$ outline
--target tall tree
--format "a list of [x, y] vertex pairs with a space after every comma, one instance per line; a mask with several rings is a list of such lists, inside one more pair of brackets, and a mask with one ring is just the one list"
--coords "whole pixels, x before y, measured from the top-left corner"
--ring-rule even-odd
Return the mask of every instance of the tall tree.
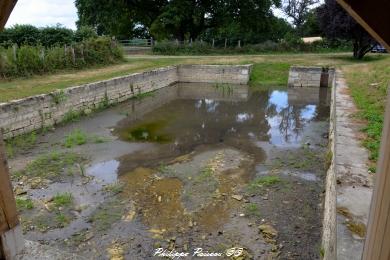
[[358, 59], [362, 59], [372, 48], [372, 47], [375, 42], [369, 34], [348, 14], [344, 10], [335, 0], [325, 0], [324, 5], [320, 6], [318, 9], [319, 24], [322, 31], [327, 38], [334, 39], [340, 38], [350, 40], [353, 42], [353, 56]]
[[134, 22], [132, 13], [129, 10], [124, 0], [76, 0], [75, 3], [78, 13], [79, 20], [77, 22], [77, 27], [86, 26], [86, 25], [91, 26], [96, 30], [99, 35], [112, 35], [120, 37], [126, 37], [131, 36], [132, 31], [134, 27]]
[[302, 34], [301, 29], [307, 18], [313, 6], [319, 2], [319, 0], [283, 0], [282, 5], [282, 10], [286, 16], [292, 20], [292, 23], [296, 28], [299, 33]]
[[76, 0], [79, 18], [78, 26], [86, 25], [93, 26], [99, 34], [105, 34], [128, 37], [137, 35], [136, 31], [143, 30], [143, 34], [148, 33], [159, 39], [175, 38], [181, 40], [208, 35], [215, 37], [227, 37], [234, 40], [238, 39], [248, 42], [257, 42], [269, 39], [275, 35], [271, 29], [278, 28], [278, 33], [286, 28], [280, 20], [276, 19], [271, 10], [271, 6], [280, 5], [280, 0], [155, 0]]

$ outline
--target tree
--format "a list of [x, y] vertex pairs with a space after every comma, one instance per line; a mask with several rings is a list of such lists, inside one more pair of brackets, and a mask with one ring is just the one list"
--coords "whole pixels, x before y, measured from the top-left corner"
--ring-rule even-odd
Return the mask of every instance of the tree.
[[302, 36], [307, 37], [314, 36], [318, 36], [322, 34], [322, 31], [320, 30], [318, 18], [317, 13], [317, 8], [313, 8], [315, 9], [310, 10], [306, 16], [305, 22], [302, 24], [301, 29]]
[[57, 26], [53, 27], [46, 27], [40, 30], [40, 34], [39, 40], [42, 45], [47, 47], [57, 45], [71, 44], [73, 40], [74, 35], [73, 37], [74, 32], [70, 29], [65, 28], [58, 24]]
[[122, 37], [146, 36], [150, 33], [154, 37], [158, 39], [177, 39], [181, 40], [190, 39], [194, 40], [200, 37], [227, 38], [249, 42], [256, 42], [278, 38], [272, 30], [276, 27], [278, 33], [288, 28], [272, 14], [271, 7], [280, 5], [280, 0], [206, 0], [107, 0], [76, 0], [76, 5], [79, 17], [78, 26], [87, 25], [94, 27], [98, 33]]
[[286, 16], [292, 20], [292, 23], [300, 34], [302, 34], [302, 33], [301, 29], [307, 18], [310, 13], [311, 8], [320, 1], [318, 0], [283, 0], [282, 6], [282, 10]]
[[80, 26], [76, 32], [74, 34], [74, 39], [77, 43], [78, 42], [88, 39], [92, 38], [96, 38], [97, 37], [97, 33], [96, 33], [95, 29], [89, 26]]
[[351, 40], [353, 43], [353, 57], [358, 59], [362, 59], [372, 48], [375, 42], [369, 34], [348, 14], [344, 10], [335, 0], [325, 0], [325, 4], [318, 8], [319, 25], [321, 30], [327, 38], [332, 39], [342, 39]]
[[182, 0], [171, 0], [165, 7], [160, 15], [152, 23], [150, 32], [158, 39], [175, 38], [182, 41], [186, 38], [192, 39], [196, 39], [204, 29], [206, 20], [205, 15], [207, 7], [206, 1]]
[[0, 33], [0, 42], [3, 43], [10, 45], [15, 44], [19, 45], [26, 44], [31, 45], [35, 45], [40, 42], [39, 41], [40, 35], [40, 30], [34, 26], [32, 25], [15, 25], [10, 28], [5, 29], [5, 30]]
[[114, 35], [120, 38], [125, 38], [131, 36], [132, 29], [134, 28], [134, 23], [131, 12], [128, 8], [125, 0], [76, 0], [75, 3], [78, 13], [79, 20], [77, 22], [78, 29], [84, 26], [90, 26], [94, 28], [99, 35]]

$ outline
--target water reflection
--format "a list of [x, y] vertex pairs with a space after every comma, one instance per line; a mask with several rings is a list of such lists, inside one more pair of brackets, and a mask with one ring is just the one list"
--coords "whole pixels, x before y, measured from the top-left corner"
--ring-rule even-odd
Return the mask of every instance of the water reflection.
[[[267, 142], [277, 146], [300, 145], [305, 130], [310, 122], [323, 120], [328, 116], [329, 106], [322, 99], [329, 97], [319, 89], [310, 89], [304, 88], [283, 90], [261, 91], [252, 91], [246, 86], [234, 86], [233, 90], [229, 95], [220, 91], [212, 85], [198, 84], [180, 84], [157, 92], [150, 105], [155, 107], [158, 102], [162, 104], [151, 111], [149, 110], [140, 117], [137, 111], [137, 106], [131, 105], [138, 117], [134, 118], [130, 116], [118, 124], [116, 131], [122, 139], [133, 142], [157, 142], [161, 144], [164, 153], [168, 157], [174, 155], [191, 152], [200, 145], [211, 145], [222, 144], [248, 151], [256, 156], [260, 162], [264, 157], [264, 151], [253, 143], [258, 142]], [[139, 139], [134, 133], [135, 129], [142, 129], [142, 133], [153, 133], [153, 136], [169, 136], [166, 142], [158, 142], [159, 138], [145, 138], [141, 134]], [[159, 102], [160, 91], [163, 98], [171, 97], [169, 102]], [[149, 101], [146, 98], [141, 107], [144, 108]], [[155, 124], [163, 120], [165, 124]], [[148, 126], [153, 126], [153, 129], [148, 129]]]
[[313, 120], [318, 119], [324, 119], [322, 118], [318, 118], [319, 114], [318, 111], [329, 111], [329, 108], [326, 102], [320, 102], [320, 93], [322, 97], [327, 97], [327, 95], [323, 95], [323, 90], [319, 89], [288, 89], [288, 91], [281, 91], [279, 90], [271, 91], [269, 101], [267, 108], [266, 116], [270, 129], [268, 133], [270, 137], [269, 143], [280, 146], [299, 143], [302, 138], [302, 134], [307, 124]]
[[106, 161], [95, 164], [86, 169], [87, 174], [96, 177], [101, 180], [107, 183], [113, 183], [117, 180], [118, 170], [118, 169], [120, 162], [116, 160], [108, 160], [110, 161]]

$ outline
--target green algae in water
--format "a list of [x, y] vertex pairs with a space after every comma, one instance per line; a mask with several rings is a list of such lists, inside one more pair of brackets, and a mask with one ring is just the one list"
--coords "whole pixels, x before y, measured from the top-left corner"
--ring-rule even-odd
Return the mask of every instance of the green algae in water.
[[127, 139], [131, 141], [156, 142], [159, 143], [165, 143], [170, 142], [172, 138], [167, 134], [163, 133], [161, 133], [161, 130], [166, 126], [167, 122], [161, 120], [159, 121], [141, 124], [133, 128], [131, 128], [126, 132], [128, 132]]

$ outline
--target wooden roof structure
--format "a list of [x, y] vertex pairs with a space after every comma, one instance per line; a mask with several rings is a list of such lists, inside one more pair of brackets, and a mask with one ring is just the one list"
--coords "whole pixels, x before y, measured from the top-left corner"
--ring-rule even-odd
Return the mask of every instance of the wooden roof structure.
[[381, 44], [390, 52], [390, 0], [373, 0], [369, 1], [365, 0], [337, 0], [338, 3], [360, 24], [365, 28], [367, 32]]
[[4, 27], [13, 9], [17, 2], [17, 0], [0, 0], [0, 29], [1, 31]]

